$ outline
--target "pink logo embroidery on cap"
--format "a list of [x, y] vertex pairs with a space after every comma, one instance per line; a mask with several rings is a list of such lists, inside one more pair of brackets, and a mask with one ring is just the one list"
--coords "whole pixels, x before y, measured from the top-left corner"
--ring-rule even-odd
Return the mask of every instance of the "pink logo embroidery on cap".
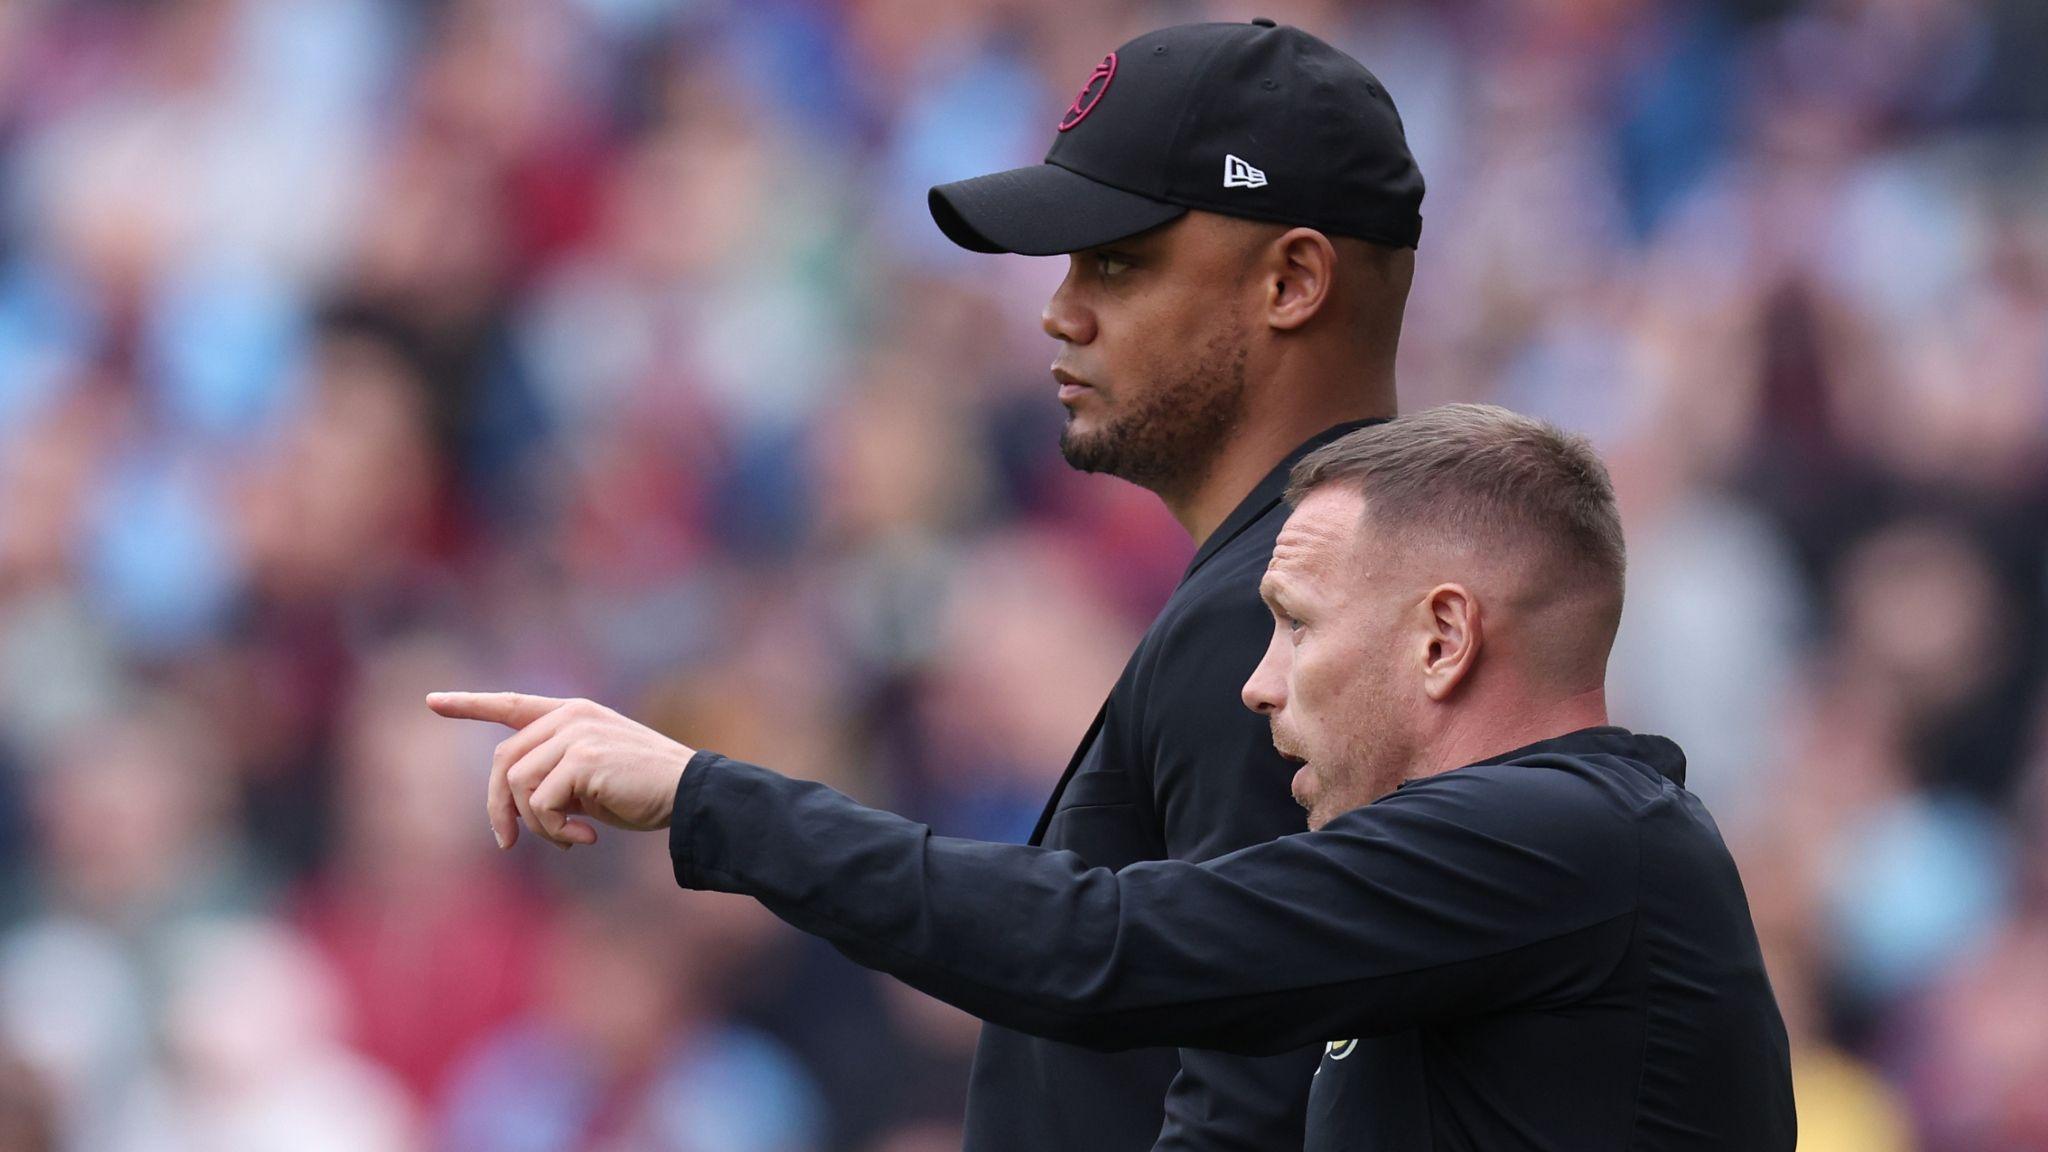
[[1096, 65], [1080, 92], [1063, 116], [1057, 128], [1061, 132], [1068, 131], [1083, 121], [1100, 101], [1116, 72], [1117, 58], [1115, 52], [1110, 52]]

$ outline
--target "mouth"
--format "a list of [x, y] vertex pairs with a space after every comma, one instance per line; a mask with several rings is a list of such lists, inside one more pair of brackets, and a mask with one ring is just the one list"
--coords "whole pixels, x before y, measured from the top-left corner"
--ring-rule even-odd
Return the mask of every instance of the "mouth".
[[1096, 391], [1091, 383], [1058, 366], [1054, 366], [1051, 371], [1053, 377], [1058, 384], [1058, 398], [1064, 403]]
[[1306, 809], [1312, 809], [1317, 782], [1313, 770], [1309, 767], [1305, 758], [1285, 750], [1275, 748], [1282, 759], [1296, 769], [1289, 781], [1290, 794], [1299, 805]]

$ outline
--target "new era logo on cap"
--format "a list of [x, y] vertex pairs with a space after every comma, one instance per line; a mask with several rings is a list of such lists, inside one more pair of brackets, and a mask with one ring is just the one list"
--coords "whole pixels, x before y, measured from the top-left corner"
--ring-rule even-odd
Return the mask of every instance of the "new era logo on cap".
[[1268, 182], [1265, 172], [1234, 155], [1228, 153], [1225, 158], [1223, 186], [1227, 188], [1258, 188], [1266, 186]]

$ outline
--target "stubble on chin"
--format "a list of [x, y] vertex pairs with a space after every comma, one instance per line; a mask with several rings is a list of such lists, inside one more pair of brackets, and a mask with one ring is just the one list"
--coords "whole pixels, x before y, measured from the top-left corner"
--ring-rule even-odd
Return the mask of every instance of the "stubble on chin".
[[1374, 723], [1370, 731], [1345, 740], [1343, 750], [1331, 760], [1342, 767], [1333, 778], [1319, 774], [1310, 821], [1312, 827], [1318, 827], [1347, 812], [1370, 804], [1396, 790], [1407, 778], [1412, 752], [1402, 742], [1389, 738], [1385, 730], [1390, 725]]
[[1073, 412], [1069, 412], [1059, 443], [1063, 458], [1075, 470], [1112, 475], [1164, 495], [1174, 495], [1198, 487], [1244, 415], [1247, 349], [1235, 333], [1223, 332], [1214, 337], [1196, 363], [1178, 377], [1158, 383], [1153, 390], [1134, 399], [1119, 400], [1107, 397], [1110, 409], [1101, 427], [1085, 434], [1075, 432]]

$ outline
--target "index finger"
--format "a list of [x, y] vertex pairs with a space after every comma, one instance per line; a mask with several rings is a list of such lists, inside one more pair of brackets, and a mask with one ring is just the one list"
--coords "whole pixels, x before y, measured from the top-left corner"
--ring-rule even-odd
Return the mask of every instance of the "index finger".
[[428, 707], [443, 717], [494, 722], [516, 728], [522, 728], [566, 703], [561, 699], [510, 692], [432, 692], [425, 698]]

